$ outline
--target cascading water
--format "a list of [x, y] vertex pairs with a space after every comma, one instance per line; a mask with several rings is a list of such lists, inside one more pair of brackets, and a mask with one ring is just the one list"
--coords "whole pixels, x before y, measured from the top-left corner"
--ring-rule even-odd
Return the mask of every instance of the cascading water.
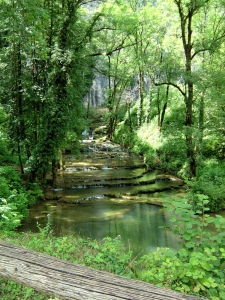
[[182, 181], [176, 178], [163, 173], [159, 170], [147, 172], [142, 157], [130, 154], [118, 145], [110, 143], [98, 143], [94, 140], [86, 139], [83, 144], [84, 152], [80, 155], [65, 154], [63, 159], [64, 169], [59, 171], [57, 177], [57, 188], [46, 190], [45, 195], [46, 201], [36, 205], [30, 209], [30, 215], [20, 230], [27, 230], [38, 231], [36, 224], [37, 220], [43, 227], [46, 223], [48, 213], [51, 217], [53, 232], [57, 235], [74, 234], [95, 239], [101, 239], [107, 236], [114, 238], [119, 235], [124, 243], [136, 254], [154, 250], [158, 247], [174, 247], [176, 243], [168, 230], [161, 227], [169, 225], [169, 219], [164, 209], [160, 206], [149, 204], [151, 203], [160, 204], [160, 195], [171, 197], [181, 191]]

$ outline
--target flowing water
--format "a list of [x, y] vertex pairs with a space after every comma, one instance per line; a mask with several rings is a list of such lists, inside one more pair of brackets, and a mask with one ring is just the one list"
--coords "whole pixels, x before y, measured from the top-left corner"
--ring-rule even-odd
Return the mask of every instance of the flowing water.
[[166, 227], [170, 224], [168, 215], [162, 207], [151, 203], [159, 204], [160, 197], [173, 197], [182, 192], [181, 181], [159, 170], [146, 172], [142, 157], [132, 155], [115, 145], [105, 143], [99, 145], [92, 141], [87, 140], [84, 144], [84, 152], [79, 156], [71, 154], [65, 154], [63, 160], [64, 170], [58, 171], [56, 188], [45, 190], [45, 196], [47, 200], [31, 207], [29, 217], [25, 221], [20, 230], [24, 231], [28, 230], [37, 231], [37, 222], [43, 227], [47, 221], [47, 215], [51, 214], [52, 228], [55, 235], [73, 235], [95, 239], [101, 239], [107, 236], [114, 238], [119, 235], [127, 248], [132, 250], [134, 255], [147, 253], [154, 250], [158, 247], [178, 248], [177, 240]]

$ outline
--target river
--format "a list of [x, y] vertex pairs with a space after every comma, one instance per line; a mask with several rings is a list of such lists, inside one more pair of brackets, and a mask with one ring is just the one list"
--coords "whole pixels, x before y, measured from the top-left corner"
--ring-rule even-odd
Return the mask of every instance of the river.
[[167, 197], [171, 198], [183, 193], [181, 180], [159, 170], [146, 170], [143, 162], [143, 158], [129, 153], [117, 145], [105, 142], [98, 144], [94, 141], [85, 140], [83, 146], [83, 152], [80, 156], [68, 153], [63, 156], [63, 170], [59, 171], [57, 177], [57, 186], [53, 189], [48, 188], [45, 192], [45, 201], [31, 207], [29, 217], [24, 221], [20, 231], [38, 231], [37, 222], [43, 227], [47, 221], [47, 215], [51, 215], [52, 229], [56, 236], [73, 235], [95, 239], [101, 239], [107, 236], [114, 238], [120, 236], [127, 249], [132, 250], [135, 255], [147, 253], [161, 247], [178, 248], [178, 241], [167, 228], [170, 224], [168, 213], [160, 206], [151, 203], [159, 204], [162, 198]]

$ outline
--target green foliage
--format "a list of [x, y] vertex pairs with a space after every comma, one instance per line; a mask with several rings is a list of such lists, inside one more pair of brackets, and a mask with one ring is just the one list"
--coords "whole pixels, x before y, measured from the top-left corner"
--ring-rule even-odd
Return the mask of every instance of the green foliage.
[[107, 237], [100, 241], [80, 238], [75, 238], [71, 236], [57, 237], [53, 236], [51, 221], [51, 215], [47, 215], [47, 221], [45, 226], [41, 227], [39, 223], [36, 224], [40, 232], [36, 234], [28, 233], [24, 233], [20, 235], [9, 233], [5, 233], [8, 240], [36, 251], [45, 253], [72, 262], [81, 264], [105, 271], [127, 276], [131, 276], [131, 261], [132, 252], [125, 252], [125, 248], [119, 237], [114, 239]]
[[15, 158], [10, 155], [8, 149], [7, 150], [8, 146], [8, 141], [6, 141], [2, 138], [1, 137], [1, 131], [0, 134], [0, 165], [4, 165], [8, 163], [15, 163]]
[[173, 173], [179, 173], [185, 164], [186, 160], [185, 145], [184, 139], [180, 136], [179, 132], [174, 129], [172, 134], [171, 130], [163, 130], [162, 132], [158, 130], [156, 122], [154, 121], [150, 124], [146, 123], [142, 125], [138, 131], [126, 133], [128, 129], [125, 123], [121, 123], [115, 134], [115, 140], [120, 143], [128, 147], [134, 153], [143, 155], [146, 165], [151, 168], [160, 168], [165, 169]]
[[122, 122], [115, 132], [114, 135], [114, 140], [124, 146], [132, 150], [133, 146], [135, 145], [135, 141], [137, 138], [136, 132], [130, 132], [126, 124], [123, 123], [125, 122]]
[[1, 178], [4, 178], [10, 190], [14, 189], [19, 190], [23, 189], [21, 182], [20, 173], [13, 168], [14, 167], [8, 166], [3, 166], [5, 167], [0, 167], [0, 174]]
[[[53, 236], [51, 225], [51, 216], [47, 215], [47, 224], [42, 228], [38, 223], [39, 233], [33, 234], [28, 232], [20, 234], [15, 233], [1, 234], [1, 238], [18, 245], [25, 247], [76, 263], [81, 264], [105, 271], [128, 277], [137, 278], [155, 285], [166, 287], [184, 293], [206, 297], [211, 300], [218, 300], [225, 299], [225, 287], [224, 283], [225, 269], [225, 220], [220, 216], [211, 217], [205, 213], [208, 201], [205, 197], [199, 197], [199, 207], [202, 207], [201, 215], [197, 214], [191, 209], [191, 205], [187, 199], [175, 199], [175, 201], [168, 200], [165, 204], [166, 208], [169, 213], [172, 224], [172, 230], [176, 237], [180, 239], [181, 246], [177, 251], [166, 248], [158, 248], [155, 252], [145, 255], [138, 260], [132, 259], [132, 252], [124, 252], [124, 247], [119, 237], [114, 239], [107, 237], [100, 241], [70, 236], [59, 237]], [[30, 299], [47, 299], [45, 295], [40, 295], [31, 290], [6, 280], [0, 280], [1, 291], [6, 300], [10, 299], [6, 295], [17, 295], [22, 299], [28, 299], [26, 295], [30, 295]]]
[[202, 197], [200, 205], [202, 215], [196, 215], [187, 199], [177, 199], [173, 202], [168, 201], [166, 205], [167, 209], [171, 216], [170, 218], [173, 225], [172, 230], [175, 235], [180, 238], [181, 244], [181, 248], [176, 252], [169, 249], [159, 249], [155, 252], [142, 257], [139, 263], [139, 267], [144, 267], [139, 274], [139, 278], [157, 285], [167, 287], [184, 293], [205, 296], [213, 300], [218, 300], [225, 299], [225, 287], [224, 283], [225, 271], [225, 220], [220, 216], [211, 217], [205, 213], [208, 202], [206, 198]]
[[[29, 247], [37, 251], [43, 251], [48, 254], [52, 255], [75, 262], [79, 261], [79, 263], [88, 266], [98, 269], [122, 275], [130, 275], [130, 270], [129, 265], [131, 260], [132, 252], [125, 252], [125, 248], [121, 241], [122, 240], [118, 237], [114, 239], [107, 237], [99, 242], [95, 240], [78, 238], [79, 239], [75, 239], [71, 237], [64, 237], [60, 238], [52, 236], [51, 223], [51, 216], [47, 215], [47, 221], [46, 225], [43, 229], [38, 223], [37, 225], [39, 229], [40, 234], [39, 236], [43, 241], [47, 239], [48, 240], [47, 244], [45, 241], [42, 246], [34, 236], [33, 241], [29, 242]], [[76, 252], [73, 251], [76, 249]]]
[[12, 281], [9, 281], [5, 279], [0, 278], [0, 295], [2, 300], [22, 299], [25, 300], [46, 300], [50, 298], [44, 294], [38, 293], [36, 292], [32, 289], [18, 284]]
[[[10, 190], [6, 180], [4, 177], [0, 177], [0, 187], [1, 185], [0, 193], [0, 197], [8, 197], [10, 194]], [[0, 170], [1, 172], [1, 167]]]
[[190, 197], [192, 201], [193, 209], [196, 210], [198, 206], [198, 195], [207, 195], [209, 202], [207, 206], [212, 212], [217, 211], [223, 207], [224, 207], [225, 201], [224, 193], [225, 189], [225, 185], [224, 181], [225, 175], [225, 162], [221, 162], [214, 160], [207, 160], [202, 167], [198, 169], [197, 177], [190, 181], [186, 181], [190, 189]]
[[6, 132], [7, 116], [5, 111], [3, 107], [0, 104], [0, 166], [9, 163], [15, 162], [15, 158], [11, 155], [10, 154], [8, 150], [9, 146], [9, 140], [7, 139]]
[[3, 230], [11, 230], [19, 226], [22, 218], [24, 217], [22, 214], [18, 213], [17, 206], [12, 203], [8, 202], [8, 199], [2, 198], [0, 198], [0, 229]]
[[[25, 233], [19, 234], [15, 233], [0, 233], [0, 238], [12, 243], [40, 252], [41, 252], [75, 263], [77, 263], [101, 270], [129, 277], [131, 277], [134, 271], [132, 267], [131, 252], [125, 252], [125, 249], [119, 237], [114, 239], [107, 237], [100, 241], [92, 240], [90, 239], [76, 238], [72, 236], [56, 237], [52, 234], [51, 225], [51, 216], [48, 214], [46, 226], [42, 228], [38, 223], [39, 233], [35, 234], [29, 233]], [[20, 285], [4, 279], [0, 279], [0, 293], [1, 299], [7, 300], [16, 299], [42, 300], [49, 299], [46, 295], [40, 294], [29, 288], [23, 287]]]
[[11, 230], [15, 228], [20, 225], [21, 220], [26, 216], [28, 212], [27, 208], [28, 200], [25, 193], [24, 188], [22, 187], [20, 178], [18, 173], [11, 167], [0, 167], [0, 187], [1, 185], [0, 192], [0, 226], [1, 230]]
[[40, 187], [38, 183], [32, 183], [28, 182], [26, 185], [25, 190], [26, 188], [26, 196], [28, 200], [28, 206], [30, 206], [36, 203], [37, 203], [38, 199], [42, 197], [43, 195], [43, 191]]
[[26, 189], [22, 184], [19, 172], [17, 172], [14, 168], [9, 166], [8, 167], [0, 167], [0, 229], [5, 231], [13, 229], [17, 227], [21, 224], [21, 220], [28, 215], [28, 205], [34, 204], [37, 200], [37, 197], [41, 196], [42, 192], [37, 184], [29, 184]]
[[90, 266], [100, 270], [106, 270], [113, 273], [120, 275], [124, 275], [126, 276], [130, 275], [130, 265], [132, 252], [125, 252], [125, 248], [121, 242], [120, 238], [113, 239], [109, 237], [105, 237], [100, 243], [96, 241], [86, 240], [79, 239], [79, 241], [83, 246], [85, 250], [84, 258], [84, 262], [86, 266]]
[[[19, 159], [20, 165], [28, 174], [30, 182], [45, 181], [46, 173], [51, 170], [51, 162], [58, 159], [59, 151], [64, 145], [68, 132], [75, 132], [76, 138], [84, 128], [83, 115], [83, 98], [91, 83], [92, 75], [93, 58], [85, 55], [87, 51], [86, 44], [90, 42], [89, 37], [92, 30], [92, 19], [89, 14], [87, 22], [87, 14], [81, 8], [83, 0], [78, 5], [74, 2], [50, 1], [26, 0], [22, 2], [18, 1], [12, 4], [6, 1], [1, 2], [1, 11], [5, 18], [0, 20], [1, 28], [1, 39], [2, 43], [0, 48], [1, 70], [1, 82], [0, 99], [7, 111], [7, 133], [10, 139], [12, 149]], [[72, 146], [77, 149], [78, 139]], [[0, 124], [3, 118], [0, 110]], [[2, 153], [0, 145], [0, 159]]]
[[37, 221], [37, 226], [39, 230], [41, 238], [45, 239], [46, 238], [49, 236], [53, 237], [52, 236], [51, 223], [51, 216], [49, 213], [47, 216], [47, 221], [46, 225], [42, 228], [38, 222]]

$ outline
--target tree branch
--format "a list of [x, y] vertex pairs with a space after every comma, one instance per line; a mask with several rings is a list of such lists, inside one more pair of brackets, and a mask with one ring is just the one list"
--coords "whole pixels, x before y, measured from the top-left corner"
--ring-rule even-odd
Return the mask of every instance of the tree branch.
[[184, 97], [186, 96], [185, 92], [176, 84], [171, 82], [164, 82], [156, 83], [153, 78], [153, 83], [155, 86], [168, 85], [175, 87]]

